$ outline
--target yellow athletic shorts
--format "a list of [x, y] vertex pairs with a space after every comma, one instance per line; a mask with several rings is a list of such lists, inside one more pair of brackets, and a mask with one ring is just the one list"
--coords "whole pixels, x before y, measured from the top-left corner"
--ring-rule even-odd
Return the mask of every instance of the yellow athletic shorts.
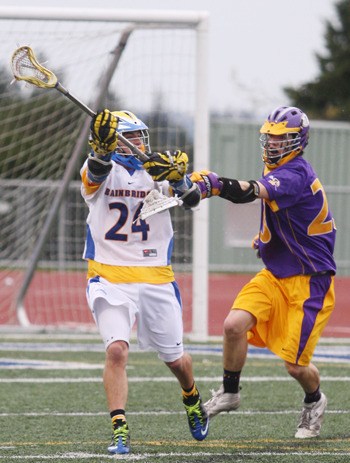
[[258, 320], [254, 328], [247, 333], [248, 343], [258, 347], [265, 347], [284, 360], [294, 364], [306, 366], [310, 363], [314, 350], [335, 306], [334, 283], [334, 276], [329, 274], [313, 276], [309, 275], [300, 275], [284, 278], [276, 278], [268, 269], [263, 269], [248, 283], [242, 289], [233, 303], [232, 310], [241, 309], [250, 313]]

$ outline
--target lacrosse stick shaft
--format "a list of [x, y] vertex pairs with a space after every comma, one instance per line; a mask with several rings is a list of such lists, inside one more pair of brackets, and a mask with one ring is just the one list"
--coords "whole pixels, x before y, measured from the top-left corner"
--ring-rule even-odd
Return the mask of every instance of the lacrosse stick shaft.
[[70, 92], [58, 82], [57, 83], [55, 87], [53, 87], [69, 99], [84, 111], [91, 117], [95, 117], [96, 113], [76, 97], [70, 94]]
[[[64, 95], [84, 111], [91, 117], [93, 117], [97, 114], [85, 104], [73, 95], [63, 86], [58, 82], [57, 83], [54, 88]], [[142, 161], [146, 161], [150, 157], [134, 145], [126, 138], [122, 134], [118, 134], [118, 139], [132, 151], [132, 153]]]

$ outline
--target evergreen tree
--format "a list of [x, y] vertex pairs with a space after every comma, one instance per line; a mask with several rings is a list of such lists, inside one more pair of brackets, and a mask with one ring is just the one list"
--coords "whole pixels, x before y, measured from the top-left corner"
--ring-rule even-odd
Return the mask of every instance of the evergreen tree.
[[292, 104], [303, 109], [313, 119], [337, 120], [350, 121], [350, 0], [340, 0], [335, 6], [338, 18], [337, 24], [333, 24], [329, 21], [326, 22], [326, 31], [325, 36], [327, 52], [325, 56], [318, 54], [316, 56], [320, 70], [319, 76], [312, 82], [304, 84], [297, 88], [288, 87], [283, 89], [290, 99]]

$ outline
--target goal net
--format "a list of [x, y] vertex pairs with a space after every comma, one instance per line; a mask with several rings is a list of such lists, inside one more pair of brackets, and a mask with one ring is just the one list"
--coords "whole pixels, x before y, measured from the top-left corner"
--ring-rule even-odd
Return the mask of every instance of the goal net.
[[[18, 46], [29, 45], [34, 51], [40, 63], [52, 70], [64, 87], [94, 110], [106, 107], [115, 110], [127, 109], [135, 113], [149, 126], [152, 150], [181, 149], [187, 152], [194, 168], [206, 168], [208, 152], [208, 119], [206, 103], [206, 14], [199, 12], [165, 12], [114, 10], [37, 9], [27, 8], [18, 12], [10, 8], [0, 7], [0, 33], [2, 46], [0, 76], [0, 108], [2, 129], [0, 133], [0, 218], [1, 222], [0, 233], [0, 325], [25, 325], [47, 327], [93, 328], [93, 322], [85, 298], [86, 264], [82, 259], [87, 209], [80, 195], [79, 170], [87, 154], [87, 114], [55, 90], [39, 89], [19, 81], [10, 86], [12, 79], [10, 65], [11, 55]], [[206, 209], [192, 213], [176, 207], [171, 210], [175, 234], [173, 264], [183, 297], [185, 332], [205, 336], [207, 330], [205, 317], [207, 300], [206, 289], [207, 268], [206, 231]], [[93, 107], [97, 95], [103, 93], [106, 75], [118, 45], [122, 54], [98, 108]], [[67, 167], [82, 135], [84, 139], [66, 188]], [[43, 238], [48, 216], [53, 217], [47, 236]], [[201, 237], [201, 251], [196, 249], [195, 241], [198, 233]], [[126, 44], [120, 42], [126, 30], [129, 34]], [[56, 197], [63, 198], [54, 211]], [[200, 320], [193, 320], [200, 311], [204, 313]], [[42, 248], [36, 249], [42, 239]]]

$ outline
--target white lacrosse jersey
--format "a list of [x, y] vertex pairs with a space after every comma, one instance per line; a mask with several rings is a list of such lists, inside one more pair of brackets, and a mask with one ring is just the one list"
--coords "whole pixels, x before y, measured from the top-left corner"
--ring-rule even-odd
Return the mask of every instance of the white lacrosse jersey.
[[[130, 282], [138, 281], [133, 275], [133, 268], [146, 267], [151, 271], [150, 267], [159, 267], [170, 266], [173, 247], [173, 231], [170, 214], [168, 210], [156, 214], [144, 220], [139, 220], [138, 215], [145, 197], [153, 189], [161, 189], [161, 184], [154, 181], [144, 169], [131, 171], [113, 161], [111, 172], [101, 185], [90, 188], [86, 180], [87, 160], [81, 170], [83, 180], [81, 188], [82, 195], [89, 208], [87, 223], [86, 238], [83, 258], [89, 260], [89, 264], [97, 263], [109, 266], [123, 267], [124, 280], [128, 281], [128, 272], [130, 267], [131, 271]], [[92, 273], [101, 274], [100, 270]], [[97, 265], [98, 269], [102, 267]]]

